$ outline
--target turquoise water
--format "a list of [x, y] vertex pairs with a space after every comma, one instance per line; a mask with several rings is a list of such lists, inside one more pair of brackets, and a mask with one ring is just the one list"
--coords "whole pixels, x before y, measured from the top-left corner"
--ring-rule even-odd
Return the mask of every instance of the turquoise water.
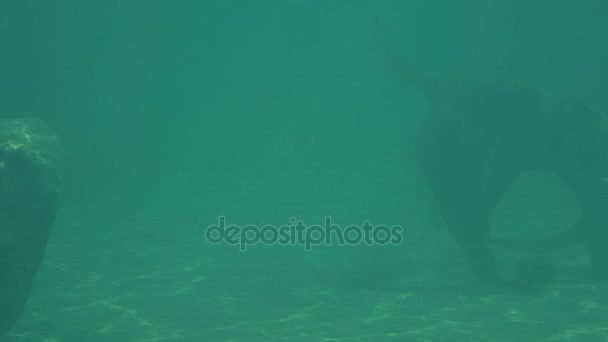
[[[61, 207], [44, 262], [22, 318], [4, 341], [509, 341], [607, 341], [608, 284], [596, 282], [583, 250], [575, 247], [547, 257], [555, 267], [536, 293], [520, 296], [478, 286], [446, 229], [434, 226], [428, 192], [418, 171], [414, 151], [417, 131], [429, 103], [401, 79], [382, 46], [389, 46], [401, 59], [434, 77], [461, 80], [509, 79], [578, 96], [606, 111], [608, 51], [605, 41], [607, 5], [600, 1], [399, 1], [217, 1], [198, 2], [124, 1], [68, 1], [64, 2], [6, 1], [0, 2], [0, 117], [38, 116], [54, 127], [64, 144], [65, 184]], [[342, 227], [365, 224], [404, 227], [399, 245], [315, 245], [307, 252], [302, 244], [255, 244], [242, 251], [236, 246], [206, 242], [205, 230], [221, 217], [236, 225], [288, 225], [292, 217], [307, 224], [323, 224], [326, 215]], [[580, 210], [568, 189], [551, 175], [529, 174], [517, 183], [494, 214], [495, 235], [540, 236], [560, 230], [574, 221]], [[514, 252], [499, 251], [500, 259], [509, 266], [527, 258]]]

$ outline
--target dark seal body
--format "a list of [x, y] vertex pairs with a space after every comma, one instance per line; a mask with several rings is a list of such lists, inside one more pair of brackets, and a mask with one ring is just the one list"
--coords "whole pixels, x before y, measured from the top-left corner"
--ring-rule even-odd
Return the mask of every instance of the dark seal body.
[[[540, 169], [556, 173], [574, 190], [582, 206], [582, 215], [579, 222], [568, 235], [585, 246], [592, 263], [598, 272], [605, 275], [608, 271], [608, 181], [608, 121], [602, 113], [592, 110], [578, 100], [553, 95], [519, 85], [490, 84], [476, 87], [464, 87], [442, 92], [442, 96], [431, 96], [431, 109], [420, 128], [417, 145], [417, 157], [421, 172], [432, 194], [434, 205], [475, 273], [482, 278], [496, 284], [504, 284], [504, 280], [497, 267], [497, 263], [490, 247], [490, 224], [493, 209], [521, 174], [531, 170]], [[417, 87], [425, 93], [431, 88]], [[412, 82], [415, 86], [426, 83]]]
[[20, 317], [23, 311], [36, 274], [41, 264], [50, 232], [54, 222], [58, 206], [59, 194], [61, 186], [59, 153], [60, 149], [59, 142], [56, 136], [46, 124], [36, 119], [0, 119], [0, 336], [4, 335]]

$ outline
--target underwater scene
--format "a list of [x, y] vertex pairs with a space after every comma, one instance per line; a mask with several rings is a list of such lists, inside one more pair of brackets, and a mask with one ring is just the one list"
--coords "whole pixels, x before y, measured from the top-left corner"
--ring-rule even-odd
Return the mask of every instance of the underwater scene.
[[608, 341], [608, 43], [608, 3], [602, 1], [356, 0], [57, 1], [4, 0], [0, 4], [0, 342], [311, 341]]

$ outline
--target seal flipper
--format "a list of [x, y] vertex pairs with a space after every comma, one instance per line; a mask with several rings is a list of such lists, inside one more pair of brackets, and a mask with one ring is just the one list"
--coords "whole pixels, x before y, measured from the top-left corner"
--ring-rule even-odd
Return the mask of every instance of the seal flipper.
[[544, 239], [536, 239], [532, 240], [524, 239], [496, 238], [490, 239], [490, 243], [495, 246], [516, 251], [531, 253], [538, 253], [545, 254], [557, 252], [559, 250], [570, 247], [578, 243], [582, 243], [580, 225], [578, 224], [570, 228], [563, 231], [555, 236]]
[[458, 94], [458, 88], [448, 83], [429, 77], [418, 72], [409, 66], [403, 63], [392, 50], [383, 45], [383, 47], [390, 60], [392, 66], [406, 81], [409, 85], [424, 95], [433, 103], [441, 102]]

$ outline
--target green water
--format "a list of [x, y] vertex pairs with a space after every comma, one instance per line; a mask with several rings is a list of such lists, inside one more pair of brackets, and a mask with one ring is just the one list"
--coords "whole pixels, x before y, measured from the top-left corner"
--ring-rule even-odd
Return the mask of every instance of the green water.
[[[44, 262], [22, 318], [4, 341], [515, 341], [607, 341], [608, 285], [592, 281], [592, 271], [582, 250], [575, 247], [552, 257], [557, 269], [540, 293], [515, 295], [478, 287], [447, 230], [433, 226], [428, 191], [419, 174], [414, 153], [416, 133], [429, 103], [401, 79], [382, 46], [389, 46], [401, 59], [433, 77], [466, 80], [506, 79], [581, 97], [606, 111], [608, 86], [607, 3], [602, 1], [439, 1], [284, 0], [264, 1], [56, 1], [4, 0], [0, 2], [0, 117], [31, 116], [43, 118], [56, 130], [64, 145], [65, 183], [62, 204]], [[403, 227], [403, 240], [397, 245], [313, 246], [308, 252], [301, 244], [255, 244], [240, 252], [238, 246], [208, 243], [204, 230], [222, 217], [236, 225], [289, 224], [292, 217], [307, 224], [322, 224], [326, 215], [340, 226], [371, 224]], [[495, 213], [495, 233], [528, 236], [558, 231], [574, 220], [580, 208], [568, 190], [552, 176], [529, 174], [516, 184]], [[507, 264], [522, 256], [503, 252], [500, 258]]]

